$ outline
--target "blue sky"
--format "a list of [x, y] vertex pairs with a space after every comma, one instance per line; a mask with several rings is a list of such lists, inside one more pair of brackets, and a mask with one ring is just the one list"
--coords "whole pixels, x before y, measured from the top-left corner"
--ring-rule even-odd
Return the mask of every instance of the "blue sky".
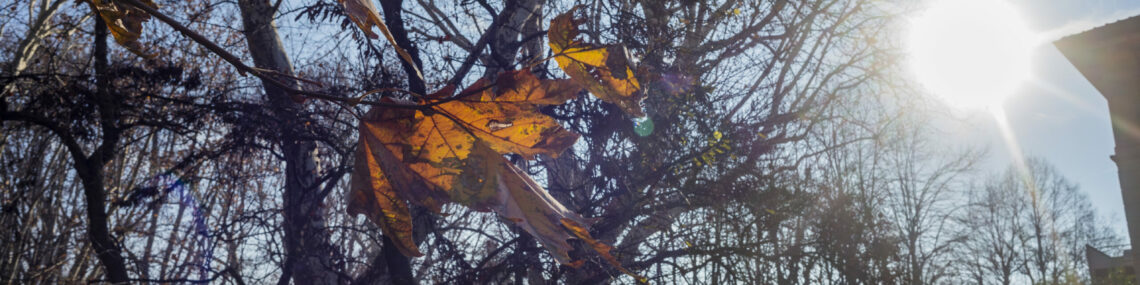
[[[1027, 156], [1042, 157], [1051, 163], [1067, 178], [1081, 187], [1102, 216], [1108, 219], [1121, 235], [1127, 234], [1115, 164], [1109, 158], [1115, 146], [1108, 114], [1107, 102], [1083, 76], [1051, 45], [1051, 41], [1066, 35], [1077, 33], [1135, 15], [1140, 15], [1140, 1], [1012, 0], [1013, 4], [1018, 7], [1031, 29], [1046, 34], [1048, 41], [1035, 49], [1031, 79], [1004, 103], [1004, 107], [1010, 127], [1021, 151]], [[999, 129], [988, 114], [978, 112], [964, 116], [972, 123], [955, 132], [964, 136], [966, 141], [989, 145], [990, 155], [982, 165], [982, 171], [994, 173], [1004, 170], [1012, 161], [1013, 154], [1003, 141]]]

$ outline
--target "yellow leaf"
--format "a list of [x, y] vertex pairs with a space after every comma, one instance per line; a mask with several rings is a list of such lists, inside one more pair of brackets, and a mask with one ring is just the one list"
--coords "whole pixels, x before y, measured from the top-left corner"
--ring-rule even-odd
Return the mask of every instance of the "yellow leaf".
[[[424, 125], [417, 127], [438, 145], [438, 140], [451, 140], [450, 145], [461, 150], [471, 150], [470, 142], [477, 138], [483, 140], [493, 149], [501, 153], [515, 153], [529, 159], [540, 153], [555, 157], [577, 140], [578, 135], [565, 130], [554, 120], [538, 111], [538, 106], [564, 102], [577, 93], [581, 89], [569, 81], [539, 80], [528, 72], [508, 72], [500, 76], [510, 79], [500, 80], [496, 88], [490, 88], [482, 79], [459, 95], [477, 94], [443, 102], [435, 106], [431, 114], [425, 114]], [[466, 158], [464, 153], [455, 153], [461, 159]]]
[[624, 48], [620, 46], [604, 46], [586, 43], [577, 39], [579, 34], [578, 25], [585, 20], [575, 18], [574, 14], [582, 6], [576, 6], [569, 11], [555, 18], [551, 22], [548, 34], [549, 44], [561, 69], [574, 80], [581, 84], [595, 96], [604, 101], [618, 105], [626, 112], [636, 117], [641, 117], [645, 115], [641, 108], [640, 103], [645, 97], [638, 81], [635, 77]]

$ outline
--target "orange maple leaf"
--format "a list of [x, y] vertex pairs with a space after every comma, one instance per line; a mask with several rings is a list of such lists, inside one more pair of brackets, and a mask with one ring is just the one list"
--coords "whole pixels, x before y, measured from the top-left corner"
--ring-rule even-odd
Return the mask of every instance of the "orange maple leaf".
[[348, 210], [350, 214], [364, 214], [390, 236], [402, 253], [409, 256], [422, 256], [413, 239], [407, 201], [439, 211], [441, 204], [454, 202], [476, 210], [496, 212], [536, 238], [561, 263], [577, 267], [583, 261], [572, 261], [567, 253], [574, 248], [566, 241], [575, 238], [583, 240], [622, 271], [639, 278], [623, 268], [609, 253], [609, 246], [592, 238], [586, 230], [587, 220], [566, 208], [537, 183], [502, 155], [513, 152], [531, 160], [538, 154], [556, 156], [576, 141], [578, 135], [564, 129], [555, 121], [537, 111], [540, 106], [558, 104], [575, 97], [583, 89], [573, 80], [541, 80], [525, 70], [499, 73], [495, 85], [480, 80], [455, 96], [451, 96], [452, 88], [421, 98], [419, 104], [409, 104], [409, 108], [374, 107], [360, 122], [360, 145], [357, 150]]
[[456, 96], [451, 96], [452, 87], [428, 96], [419, 105], [409, 104], [409, 108], [373, 108], [363, 118], [359, 127], [360, 135], [348, 211], [353, 214], [365, 214], [396, 242], [403, 253], [410, 256], [421, 255], [410, 238], [411, 225], [405, 200], [438, 212], [444, 203], [455, 202], [483, 211], [493, 210], [498, 192], [493, 178], [503, 171], [503, 153], [515, 153], [531, 159], [538, 154], [555, 156], [575, 142], [578, 135], [564, 129], [554, 120], [538, 112], [539, 106], [561, 103], [575, 96], [582, 89], [569, 80], [540, 80], [528, 72], [519, 71], [501, 73], [494, 88], [484, 80], [480, 80]]

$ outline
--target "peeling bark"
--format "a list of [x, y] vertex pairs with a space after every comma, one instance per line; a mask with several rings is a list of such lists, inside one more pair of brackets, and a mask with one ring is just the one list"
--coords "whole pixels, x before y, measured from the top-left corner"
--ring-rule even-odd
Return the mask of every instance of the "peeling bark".
[[[286, 256], [281, 283], [286, 283], [290, 278], [297, 284], [341, 284], [344, 280], [340, 278], [338, 265], [334, 264], [332, 255], [337, 252], [330, 243], [326, 227], [319, 178], [318, 153], [315, 142], [311, 141], [312, 131], [306, 124], [308, 118], [302, 114], [303, 106], [297, 103], [282, 89], [263, 81], [267, 99], [282, 131], [278, 139], [285, 159], [285, 192], [283, 196], [284, 208], [284, 237]], [[238, 2], [240, 8], [248, 47], [256, 67], [275, 71], [287, 75], [293, 75], [293, 69], [279, 37], [274, 21], [275, 7], [267, 0], [242, 0]], [[296, 85], [295, 81], [288, 78], [277, 79], [290, 85]]]

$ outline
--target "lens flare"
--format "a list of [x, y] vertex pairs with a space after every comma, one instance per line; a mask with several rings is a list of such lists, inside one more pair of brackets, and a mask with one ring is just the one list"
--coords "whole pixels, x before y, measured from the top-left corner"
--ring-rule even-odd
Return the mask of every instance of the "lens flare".
[[199, 253], [196, 257], [195, 263], [201, 280], [209, 280], [210, 266], [210, 261], [212, 260], [213, 246], [211, 242], [205, 214], [201, 208], [200, 204], [190, 191], [185, 182], [172, 174], [164, 174], [152, 178], [151, 182], [156, 188], [161, 189], [161, 195], [165, 196], [173, 192], [177, 195], [178, 200], [181, 204], [190, 209], [193, 221], [193, 230], [197, 235], [193, 242], [198, 249]]

